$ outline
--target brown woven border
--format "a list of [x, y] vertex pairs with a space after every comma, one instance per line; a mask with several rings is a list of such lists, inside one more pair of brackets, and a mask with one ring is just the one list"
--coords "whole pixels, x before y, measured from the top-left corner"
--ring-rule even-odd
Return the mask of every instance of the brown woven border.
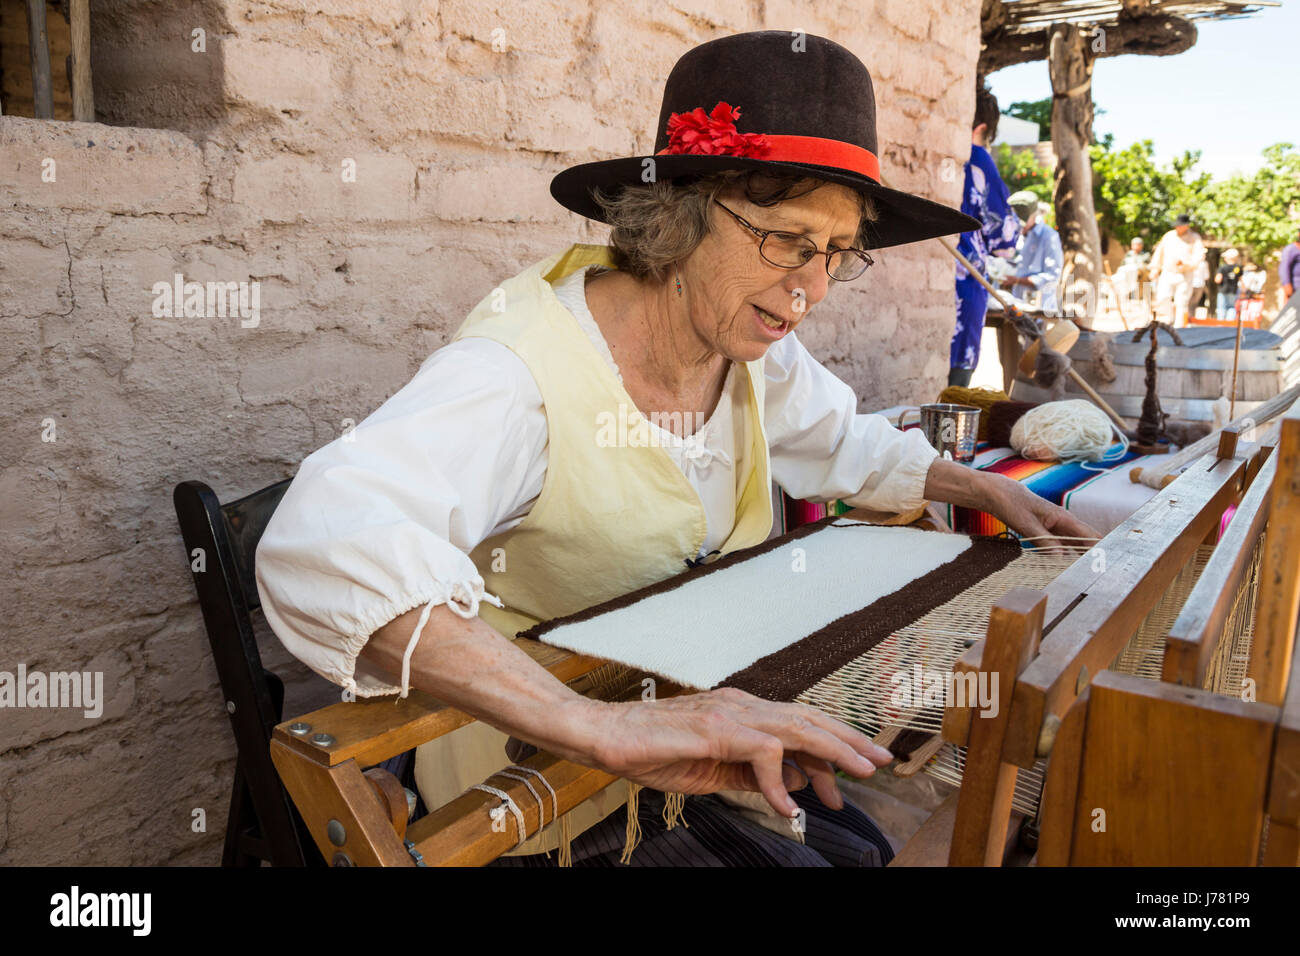
[[[869, 650], [885, 638], [1006, 565], [1023, 553], [1018, 542], [1004, 538], [972, 535], [972, 547], [950, 561], [862, 609], [845, 616], [725, 679], [718, 686], [733, 686], [768, 699], [789, 701], [840, 667]], [[829, 516], [751, 548], [740, 551], [573, 614], [551, 619], [520, 633], [519, 637], [543, 640], [545, 635], [558, 627], [591, 619], [630, 606], [649, 596], [672, 591], [704, 575], [720, 571], [831, 526], [845, 515]]]
[[972, 536], [972, 546], [954, 559], [861, 609], [840, 618], [819, 630], [723, 680], [719, 686], [733, 686], [769, 700], [790, 701], [828, 675], [863, 654], [891, 635], [1010, 563], [1023, 553], [1018, 541], [986, 536]]

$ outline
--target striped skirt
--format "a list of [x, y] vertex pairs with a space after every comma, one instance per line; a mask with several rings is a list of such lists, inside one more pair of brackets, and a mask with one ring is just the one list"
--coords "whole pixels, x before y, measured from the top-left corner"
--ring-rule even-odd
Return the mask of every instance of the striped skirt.
[[[687, 796], [681, 822], [669, 831], [663, 820], [664, 794], [648, 789], [639, 792], [638, 816], [642, 837], [631, 857], [630, 866], [708, 866], [743, 867], [794, 866], [884, 866], [894, 857], [885, 835], [865, 813], [845, 799], [844, 810], [835, 811], [824, 805], [810, 786], [790, 794], [805, 813], [804, 844], [766, 829], [714, 796]], [[625, 805], [572, 841], [571, 850], [574, 867], [620, 867], [627, 821]], [[557, 866], [557, 853], [499, 858], [492, 866], [519, 867]]]

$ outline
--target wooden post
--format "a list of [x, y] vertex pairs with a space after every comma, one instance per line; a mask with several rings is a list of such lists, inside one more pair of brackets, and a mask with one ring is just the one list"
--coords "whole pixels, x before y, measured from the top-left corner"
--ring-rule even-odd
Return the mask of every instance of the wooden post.
[[71, 87], [73, 120], [80, 122], [95, 122], [95, 117], [90, 56], [90, 37], [89, 0], [70, 0], [69, 13], [72, 52], [71, 57], [72, 66], [70, 79]]
[[[1095, 55], [1089, 35], [1072, 23], [1053, 24], [1048, 35], [1048, 62], [1053, 95], [1052, 120], [1052, 145], [1058, 158], [1053, 193], [1058, 228], [1065, 253], [1061, 286], [1064, 297], [1062, 313], [1083, 320], [1091, 328], [1101, 272], [1100, 238], [1094, 209], [1091, 164], [1088, 148], [1092, 140], [1093, 106], [1091, 95], [1091, 78]], [[1083, 306], [1072, 310], [1064, 307], [1070, 299]]]
[[1255, 627], [1247, 676], [1256, 680], [1256, 699], [1263, 703], [1281, 705], [1286, 694], [1300, 605], [1300, 476], [1300, 408], [1296, 405], [1282, 419], [1280, 441], [1274, 456], [1277, 460], [1268, 524], [1260, 570], [1258, 602], [1255, 611]]
[[54, 119], [45, 0], [26, 0], [26, 11], [28, 27], [34, 107], [34, 117], [38, 119]]
[[970, 718], [968, 753], [956, 807], [949, 863], [955, 866], [1000, 866], [1005, 852], [1018, 767], [1005, 761], [1003, 751], [1017, 677], [1037, 653], [1042, 634], [1047, 598], [1042, 592], [1027, 588], [1014, 588], [993, 605], [980, 667], [997, 702], [997, 711]]
[[[1113, 671], [1103, 671], [1093, 679], [1088, 696], [1085, 737], [1079, 758], [1069, 863], [1078, 866], [1252, 866], [1257, 862], [1268, 789], [1274, 737], [1280, 714], [1276, 707], [1244, 702], [1195, 688], [1180, 687]], [[1059, 864], [1064, 845], [1053, 826], [1051, 861]], [[1054, 811], [1069, 809], [1068, 800], [1051, 804]]]

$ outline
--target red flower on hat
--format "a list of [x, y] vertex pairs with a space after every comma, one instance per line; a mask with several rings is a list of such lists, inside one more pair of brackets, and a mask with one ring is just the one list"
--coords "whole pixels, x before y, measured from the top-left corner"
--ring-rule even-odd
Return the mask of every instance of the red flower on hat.
[[740, 117], [740, 110], [721, 100], [708, 115], [699, 107], [685, 114], [671, 113], [666, 130], [670, 142], [665, 152], [669, 154], [725, 155], [758, 158], [766, 156], [770, 148], [770, 141], [766, 135], [758, 133], [738, 133], [734, 121]]

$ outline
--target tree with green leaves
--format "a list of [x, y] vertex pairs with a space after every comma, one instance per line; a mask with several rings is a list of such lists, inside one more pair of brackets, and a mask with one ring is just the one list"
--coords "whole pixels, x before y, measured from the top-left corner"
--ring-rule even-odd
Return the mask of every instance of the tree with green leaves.
[[1153, 143], [1147, 139], [1119, 151], [1102, 144], [1093, 145], [1094, 198], [1102, 230], [1126, 244], [1137, 235], [1150, 245], [1168, 230], [1179, 213], [1190, 215], [1198, 232], [1237, 247], [1261, 265], [1293, 238], [1300, 223], [1300, 154], [1291, 143], [1278, 143], [1263, 149], [1264, 163], [1253, 175], [1240, 174], [1215, 182], [1208, 172], [1198, 171], [1200, 151], [1186, 151], [1163, 167], [1155, 164]]
[[1197, 217], [1207, 233], [1237, 246], [1257, 263], [1263, 264], [1294, 238], [1300, 225], [1300, 151], [1291, 143], [1277, 143], [1263, 149], [1265, 163], [1252, 175], [1237, 175], [1210, 185], [1205, 192]]
[[1034, 192], [1042, 202], [1052, 204], [1053, 171], [1040, 165], [1033, 151], [1027, 148], [1014, 149], [1007, 144], [1003, 143], [996, 146], [992, 151], [999, 173], [1011, 192], [1026, 190]]
[[1199, 151], [1187, 151], [1163, 168], [1156, 165], [1152, 140], [1144, 140], [1117, 151], [1108, 143], [1097, 143], [1090, 148], [1094, 177], [1094, 201], [1103, 233], [1115, 236], [1125, 246], [1135, 237], [1141, 237], [1150, 249], [1171, 226], [1178, 214], [1186, 213], [1191, 216], [1198, 230], [1206, 230], [1201, 213], [1211, 178], [1208, 173], [1195, 173], [1200, 157]]

